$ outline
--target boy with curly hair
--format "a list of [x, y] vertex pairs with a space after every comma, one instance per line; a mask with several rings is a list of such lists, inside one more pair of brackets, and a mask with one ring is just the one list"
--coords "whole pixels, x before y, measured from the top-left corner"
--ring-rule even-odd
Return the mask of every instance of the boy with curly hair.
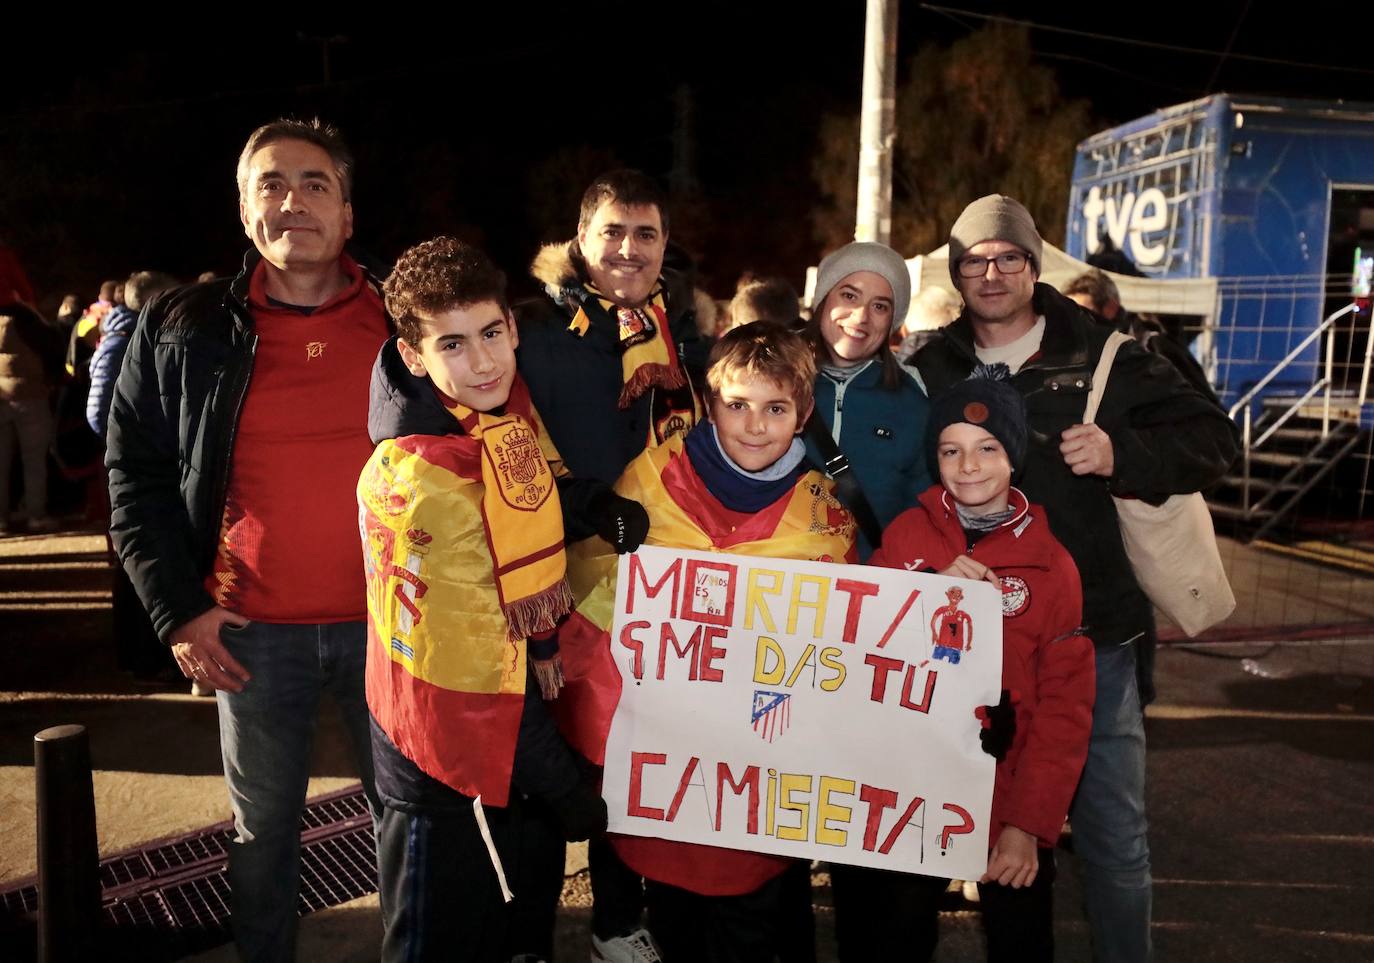
[[553, 922], [562, 881], [563, 841], [585, 838], [605, 828], [606, 808], [555, 727], [541, 697], [556, 697], [560, 683], [553, 631], [573, 602], [566, 578], [565, 539], [600, 533], [620, 551], [635, 549], [645, 534], [644, 511], [600, 482], [570, 479], [515, 368], [518, 333], [507, 304], [504, 276], [480, 250], [443, 236], [405, 251], [384, 289], [399, 334], [383, 347], [373, 369], [368, 429], [376, 448], [358, 483], [369, 614], [367, 689], [378, 790], [384, 805], [377, 841], [384, 923], [383, 960], [505, 960], [551, 956]]

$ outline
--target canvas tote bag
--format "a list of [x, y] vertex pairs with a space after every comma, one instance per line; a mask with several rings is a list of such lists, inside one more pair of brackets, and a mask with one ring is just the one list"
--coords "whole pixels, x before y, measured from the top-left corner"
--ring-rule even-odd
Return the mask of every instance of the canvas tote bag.
[[[1162, 505], [1155, 506], [1137, 499], [1124, 499], [1113, 496], [1125, 550], [1141, 587], [1149, 599], [1192, 638], [1227, 618], [1237, 605], [1220, 557], [1210, 513], [1200, 492], [1170, 496]], [[1130, 336], [1114, 331], [1109, 337], [1093, 376], [1082, 423], [1093, 424], [1104, 393], [1112, 364], [1120, 345], [1133, 340]]]

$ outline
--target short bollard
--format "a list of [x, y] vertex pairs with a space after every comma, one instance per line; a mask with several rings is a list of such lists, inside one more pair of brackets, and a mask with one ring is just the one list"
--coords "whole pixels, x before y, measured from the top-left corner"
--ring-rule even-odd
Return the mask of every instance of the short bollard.
[[89, 959], [100, 922], [100, 896], [96, 827], [89, 745], [85, 726], [63, 725], [42, 730], [35, 735], [39, 933], [38, 947], [40, 963], [53, 963]]

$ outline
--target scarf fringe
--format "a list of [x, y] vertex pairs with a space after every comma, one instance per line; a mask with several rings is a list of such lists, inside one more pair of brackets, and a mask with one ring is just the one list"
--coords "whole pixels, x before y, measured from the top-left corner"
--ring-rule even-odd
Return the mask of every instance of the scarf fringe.
[[619, 396], [618, 407], [625, 410], [646, 391], [655, 386], [669, 390], [675, 390], [683, 387], [688, 383], [681, 370], [671, 365], [652, 363], [641, 365], [625, 383]]
[[503, 607], [508, 623], [508, 636], [511, 641], [526, 639], [533, 634], [551, 629], [556, 625], [559, 618], [571, 610], [574, 599], [566, 577], [533, 595], [507, 604]]
[[542, 660], [536, 659], [530, 660], [536, 680], [539, 685], [542, 697], [547, 701], [556, 699], [565, 682], [565, 678], [560, 653], [555, 653], [551, 658]]

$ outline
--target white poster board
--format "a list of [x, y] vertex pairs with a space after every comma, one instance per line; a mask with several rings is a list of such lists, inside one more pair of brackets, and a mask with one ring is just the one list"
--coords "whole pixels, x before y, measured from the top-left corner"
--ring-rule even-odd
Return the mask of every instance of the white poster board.
[[[976, 706], [997, 703], [1001, 687], [1001, 597], [991, 584], [898, 570], [645, 547], [620, 559], [611, 651], [623, 678], [623, 693], [610, 730], [603, 783], [613, 832], [956, 878], [977, 879], [985, 871], [994, 760], [980, 749]], [[932, 632], [948, 644], [936, 649]]]

